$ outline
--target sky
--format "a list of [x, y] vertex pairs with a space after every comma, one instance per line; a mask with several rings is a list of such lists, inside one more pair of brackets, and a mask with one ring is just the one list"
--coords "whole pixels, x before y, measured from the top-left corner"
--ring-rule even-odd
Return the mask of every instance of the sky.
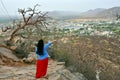
[[8, 15], [16, 15], [19, 13], [17, 12], [18, 8], [22, 9], [25, 8], [32, 7], [36, 4], [38, 4], [42, 6], [39, 9], [42, 11], [68, 11], [83, 12], [91, 9], [102, 8], [109, 8], [117, 6], [120, 6], [120, 0], [0, 0], [0, 15], [4, 15], [3, 16], [10, 14]]

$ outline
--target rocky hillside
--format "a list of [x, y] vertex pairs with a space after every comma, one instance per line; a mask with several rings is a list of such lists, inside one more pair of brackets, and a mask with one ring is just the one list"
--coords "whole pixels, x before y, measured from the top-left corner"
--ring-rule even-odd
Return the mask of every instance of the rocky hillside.
[[[36, 80], [35, 77], [35, 72], [36, 68], [35, 65], [29, 65], [23, 66], [23, 65], [18, 67], [8, 66], [1, 66], [0, 64], [0, 80]], [[51, 60], [49, 61], [48, 70], [47, 77], [39, 79], [42, 80], [87, 80], [82, 74], [78, 73], [71, 73], [69, 70], [65, 69], [64, 65], [65, 64], [61, 62], [57, 62], [55, 61]]]
[[112, 7], [114, 8], [110, 8], [100, 12], [96, 14], [96, 17], [108, 18], [112, 18], [116, 17], [117, 13], [118, 14], [120, 15], [120, 7]]
[[89, 10], [80, 14], [80, 18], [115, 18], [117, 14], [120, 15], [120, 7], [111, 7], [113, 8], [104, 9], [100, 8], [92, 10]]
[[[36, 69], [35, 64], [26, 64], [24, 63], [20, 60], [14, 55], [13, 55], [12, 51], [4, 47], [0, 47], [0, 80], [36, 80], [35, 77], [35, 73]], [[80, 73], [72, 73], [68, 70], [66, 69], [64, 65], [66, 63], [62, 62], [57, 62], [50, 59], [49, 62], [48, 68], [47, 77], [39, 79], [42, 80], [88, 80]], [[31, 60], [30, 55], [28, 59], [27, 57], [27, 60], [25, 58], [26, 62], [28, 60]], [[34, 55], [35, 56], [34, 52], [32, 55], [32, 56]]]
[[98, 8], [93, 10], [92, 9], [85, 12], [82, 12], [80, 15], [80, 17], [93, 17], [97, 14], [101, 12], [107, 10], [102, 8]]
[[[100, 36], [85, 36], [75, 37], [71, 36], [73, 37], [65, 37], [64, 41], [65, 43], [60, 42], [57, 46], [55, 52], [60, 52], [57, 54], [58, 53], [51, 54], [52, 56], [50, 57], [56, 58], [58, 60], [62, 61], [66, 61], [67, 64], [66, 64], [71, 71], [78, 71], [84, 74], [85, 77], [90, 80], [96, 80], [96, 72], [99, 73], [100, 80], [119, 80], [120, 78], [120, 38], [111, 38]], [[76, 67], [74, 68], [70, 69], [72, 68], [70, 67]]]

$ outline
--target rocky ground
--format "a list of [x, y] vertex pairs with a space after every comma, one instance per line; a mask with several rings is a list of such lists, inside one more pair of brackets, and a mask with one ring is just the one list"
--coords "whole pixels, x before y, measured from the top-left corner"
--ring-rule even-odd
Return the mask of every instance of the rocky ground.
[[[36, 65], [35, 67], [36, 56], [34, 52], [31, 52], [28, 56], [28, 58], [20, 59], [16, 56], [14, 55], [12, 50], [4, 46], [0, 45], [0, 80], [36, 80], [35, 77]], [[64, 65], [66, 63], [64, 62], [58, 62], [49, 58], [48, 70], [47, 75], [45, 78], [36, 79], [39, 80], [86, 80], [86, 79], [82, 74], [78, 73], [72, 73], [68, 70], [66, 69]]]
[[[0, 80], [36, 80], [35, 78], [35, 74], [36, 68], [34, 64], [30, 65], [28, 65], [16, 66], [12, 65], [14, 66], [6, 66], [0, 65]], [[36, 79], [39, 80], [86, 80], [86, 79], [82, 74], [78, 73], [71, 73], [69, 70], [65, 69], [64, 62], [57, 62], [53, 60], [49, 60], [48, 70], [47, 74], [47, 78]]]

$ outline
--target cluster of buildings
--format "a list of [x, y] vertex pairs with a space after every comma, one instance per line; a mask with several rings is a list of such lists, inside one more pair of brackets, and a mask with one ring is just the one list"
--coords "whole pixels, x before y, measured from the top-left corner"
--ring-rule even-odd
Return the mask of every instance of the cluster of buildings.
[[63, 21], [59, 21], [56, 27], [56, 28], [61, 30], [64, 34], [69, 34], [69, 36], [71, 32], [71, 35], [77, 35], [75, 36], [84, 35], [93, 35], [106, 36], [110, 36], [114, 34], [114, 32], [108, 28], [113, 27], [119, 27], [119, 25], [115, 26], [117, 25], [113, 25], [116, 24], [120, 24], [120, 22], [114, 21], [90, 21], [86, 22], [88, 21], [84, 22], [75, 22]]

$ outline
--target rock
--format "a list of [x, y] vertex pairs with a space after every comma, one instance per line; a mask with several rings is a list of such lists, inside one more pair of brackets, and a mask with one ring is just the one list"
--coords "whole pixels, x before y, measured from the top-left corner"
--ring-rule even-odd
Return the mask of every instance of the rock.
[[81, 80], [87, 80], [87, 78], [84, 78], [86, 77], [82, 74], [77, 72], [73, 74], [76, 76]]
[[30, 53], [27, 58], [23, 58], [23, 62], [28, 63], [35, 63], [36, 61], [37, 56], [36, 56], [35, 52], [30, 52]]
[[15, 56], [11, 50], [3, 47], [0, 47], [0, 55], [3, 55], [8, 58], [13, 60], [14, 61], [19, 61], [19, 59]]
[[15, 50], [17, 47], [18, 46], [11, 46], [10, 49]]
[[1, 73], [3, 74], [1, 74], [0, 72], [0, 80], [1, 80], [14, 76], [13, 74], [8, 74], [10, 73], [6, 74]]
[[65, 62], [57, 62], [57, 65], [65, 65]]
[[74, 73], [76, 74], [71, 73], [69, 70], [65, 69], [61, 69], [57, 71], [55, 72], [57, 73], [53, 73], [50, 75], [49, 76], [48, 80], [87, 80], [83, 75], [79, 73]]
[[74, 69], [74, 65], [72, 65], [66, 68], [69, 70], [72, 71], [77, 71], [75, 67]]
[[12, 50], [9, 49], [4, 47], [0, 47], [0, 65], [11, 65], [15, 63], [16, 62], [21, 61], [13, 54]]
[[79, 78], [66, 69], [62, 70], [60, 70], [59, 72], [62, 76], [61, 75], [62, 80], [81, 80]]
[[0, 64], [2, 65], [6, 64], [1, 60], [0, 59]]
[[30, 52], [28, 56], [29, 57], [31, 57], [36, 60], [37, 57], [35, 52]]
[[55, 74], [50, 75], [48, 79], [49, 80], [61, 80], [61, 75], [57, 73], [53, 73]]
[[32, 57], [27, 57], [29, 58], [23, 58], [23, 60], [22, 58], [23, 62], [28, 63], [33, 63], [33, 61], [34, 61]]

